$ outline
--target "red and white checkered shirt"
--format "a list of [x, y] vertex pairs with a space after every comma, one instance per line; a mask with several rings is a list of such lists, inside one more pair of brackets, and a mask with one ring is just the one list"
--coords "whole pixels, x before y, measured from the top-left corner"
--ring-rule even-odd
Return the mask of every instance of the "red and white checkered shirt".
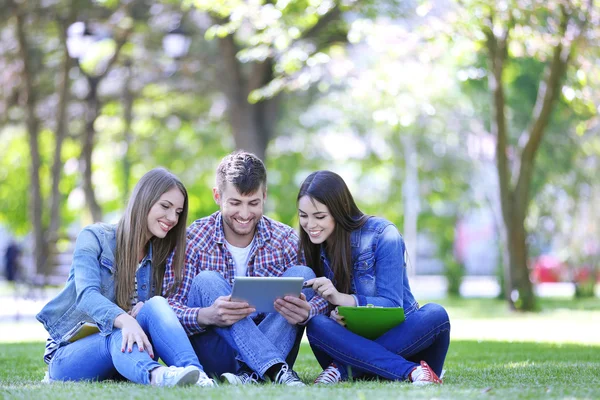
[[[232, 285], [236, 270], [234, 260], [225, 243], [225, 237], [222, 224], [222, 217], [220, 211], [209, 216], [197, 220], [190, 225], [187, 230], [187, 236], [186, 257], [182, 281], [177, 292], [166, 299], [174, 310], [188, 335], [200, 333], [205, 330], [197, 322], [198, 308], [187, 306], [188, 294], [195, 276], [202, 271], [217, 271]], [[284, 224], [263, 216], [257, 225], [255, 237], [248, 260], [247, 276], [279, 276], [291, 266], [305, 264], [303, 259], [298, 262], [298, 236], [292, 228]], [[317, 295], [310, 302], [311, 308], [309, 319], [318, 314], [327, 312], [328, 303], [324, 299]], [[174, 281], [172, 254], [167, 261], [163, 285], [163, 294]]]

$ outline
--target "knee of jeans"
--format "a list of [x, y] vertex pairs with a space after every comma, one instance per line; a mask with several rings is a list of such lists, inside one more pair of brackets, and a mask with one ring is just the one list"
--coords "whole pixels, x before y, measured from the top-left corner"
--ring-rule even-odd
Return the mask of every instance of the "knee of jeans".
[[297, 265], [289, 268], [281, 275], [287, 277], [302, 277], [306, 280], [312, 279], [316, 277], [314, 271], [310, 268], [306, 266], [301, 265]]
[[427, 306], [428, 312], [434, 315], [435, 315], [436, 319], [438, 319], [440, 323], [444, 323], [445, 321], [450, 327], [450, 323], [448, 314], [444, 307], [438, 304], [434, 303], [429, 303], [425, 306]]
[[227, 283], [223, 277], [219, 272], [213, 271], [202, 271], [193, 279], [192, 286], [193, 289], [202, 290], [206, 288], [211, 288], [222, 283]]
[[323, 331], [327, 331], [326, 327], [329, 322], [330, 318], [323, 314], [314, 316], [307, 324], [306, 327], [306, 332], [307, 336], [319, 335], [319, 333]]
[[170, 311], [170, 306], [168, 302], [165, 297], [159, 296], [154, 296], [148, 300], [144, 303], [144, 307], [142, 309], [146, 308], [146, 311], [149, 311], [161, 313], [165, 311], [163, 310], [169, 309]]

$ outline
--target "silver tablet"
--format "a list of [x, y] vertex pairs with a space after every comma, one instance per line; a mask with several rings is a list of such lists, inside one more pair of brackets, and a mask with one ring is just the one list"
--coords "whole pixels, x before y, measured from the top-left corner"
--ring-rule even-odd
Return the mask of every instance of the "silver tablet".
[[235, 277], [232, 292], [232, 300], [242, 301], [246, 301], [260, 313], [264, 313], [277, 312], [274, 308], [274, 303], [277, 298], [282, 298], [287, 295], [299, 297], [301, 292], [304, 280], [302, 277], [251, 277], [240, 276]]

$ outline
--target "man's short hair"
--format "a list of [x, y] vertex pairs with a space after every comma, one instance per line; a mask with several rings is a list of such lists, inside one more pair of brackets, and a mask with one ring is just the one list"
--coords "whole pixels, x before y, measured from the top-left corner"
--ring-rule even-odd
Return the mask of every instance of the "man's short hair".
[[258, 157], [251, 153], [243, 151], [236, 151], [224, 157], [219, 165], [217, 169], [216, 180], [217, 187], [220, 193], [224, 192], [226, 182], [232, 183], [241, 195], [249, 195], [255, 193], [262, 185], [266, 190], [266, 184], [267, 176], [265, 167], [263, 163]]

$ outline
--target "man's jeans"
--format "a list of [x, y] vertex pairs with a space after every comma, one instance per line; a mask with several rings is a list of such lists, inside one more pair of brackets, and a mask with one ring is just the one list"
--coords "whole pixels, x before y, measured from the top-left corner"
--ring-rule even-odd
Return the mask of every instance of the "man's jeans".
[[[273, 365], [286, 362], [288, 355], [293, 354], [299, 344], [298, 337], [301, 327], [289, 323], [277, 312], [247, 317], [235, 323], [229, 327], [209, 327], [205, 332], [191, 336], [190, 340], [198, 357], [201, 361], [209, 375], [218, 375], [224, 372], [236, 372], [239, 367], [239, 361], [243, 362], [251, 369], [263, 377], [268, 369]], [[202, 271], [194, 279], [188, 299], [188, 307], [209, 307], [221, 296], [227, 296], [231, 294], [232, 289], [228, 282], [218, 272], [210, 271]], [[302, 277], [306, 280], [314, 278], [314, 273], [310, 268], [303, 266], [294, 266], [285, 271], [281, 276], [288, 277]], [[303, 292], [309, 301], [314, 295], [312, 288], [304, 288]]]
[[316, 316], [307, 324], [307, 335], [311, 346], [321, 366], [325, 368], [332, 362], [336, 363], [344, 380], [350, 377], [355, 378], [366, 375], [376, 376], [391, 380], [405, 380], [422, 359], [427, 362], [437, 375], [441, 374], [450, 341], [450, 324], [448, 314], [442, 306], [430, 302], [409, 315], [404, 322], [390, 330], [375, 340], [369, 340], [353, 333], [325, 315]]
[[145, 303], [136, 318], [141, 327], [147, 335], [153, 346], [155, 359], [151, 358], [145, 349], [142, 353], [134, 343], [132, 352], [121, 352], [122, 336], [121, 329], [116, 328], [107, 336], [102, 336], [98, 333], [91, 335], [59, 348], [55, 353], [49, 365], [49, 380], [71, 381], [88, 380], [98, 381], [123, 377], [135, 383], [150, 384], [150, 371], [160, 366], [157, 361], [159, 356], [169, 366], [186, 366], [193, 365], [203, 370], [192, 347], [186, 339], [186, 334], [177, 317], [164, 297], [153, 297]]

